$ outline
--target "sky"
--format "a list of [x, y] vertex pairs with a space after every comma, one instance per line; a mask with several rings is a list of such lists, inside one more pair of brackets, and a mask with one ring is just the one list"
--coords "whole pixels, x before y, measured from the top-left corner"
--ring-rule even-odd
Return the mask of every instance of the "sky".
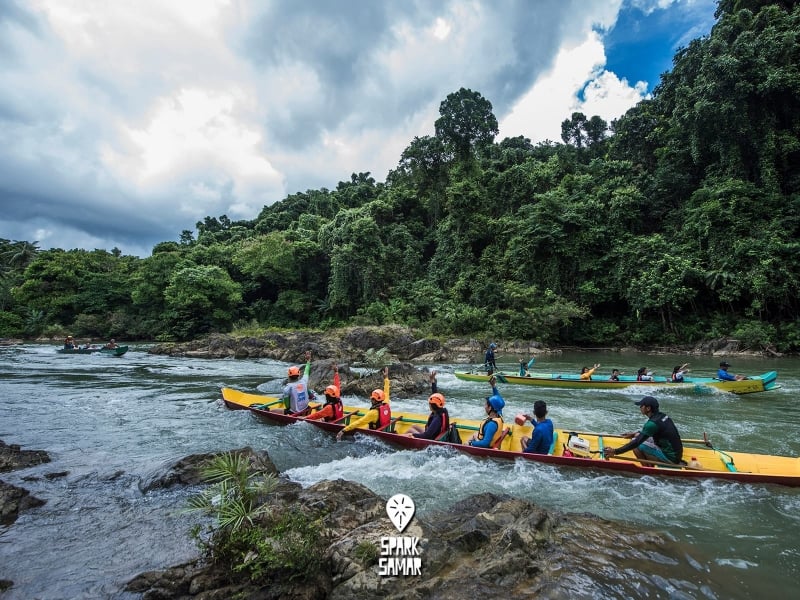
[[561, 122], [576, 111], [611, 121], [648, 96], [671, 65], [676, 50], [712, 30], [716, 0], [167, 0], [0, 0], [0, 238], [38, 242], [40, 248], [120, 249], [126, 255], [149, 256], [155, 243], [174, 240], [208, 216], [253, 220], [261, 210], [291, 194], [319, 188], [333, 189], [353, 173], [369, 172], [376, 181], [384, 181], [414, 137], [432, 135], [441, 101], [464, 86], [491, 101], [502, 138], [524, 136], [533, 142], [560, 141]]

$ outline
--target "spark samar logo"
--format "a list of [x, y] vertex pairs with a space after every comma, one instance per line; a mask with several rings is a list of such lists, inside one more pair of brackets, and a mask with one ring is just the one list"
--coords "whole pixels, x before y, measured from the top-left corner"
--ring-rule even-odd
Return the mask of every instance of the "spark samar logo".
[[[415, 536], [382, 536], [381, 541], [381, 555], [379, 559], [379, 575], [386, 576], [409, 575], [421, 575], [421, 564], [420, 551], [418, 545], [420, 539]], [[415, 505], [412, 499], [405, 494], [396, 494], [389, 499], [386, 504], [386, 512], [397, 531], [401, 534], [413, 518], [415, 511]]]

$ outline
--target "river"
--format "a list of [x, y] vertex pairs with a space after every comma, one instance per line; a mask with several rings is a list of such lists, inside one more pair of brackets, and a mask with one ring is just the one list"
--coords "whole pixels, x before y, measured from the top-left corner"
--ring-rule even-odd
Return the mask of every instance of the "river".
[[[190, 490], [177, 487], [141, 493], [139, 485], [184, 455], [250, 446], [268, 452], [279, 469], [304, 486], [329, 478], [352, 479], [387, 497], [400, 492], [413, 497], [419, 512], [445, 507], [475, 492], [492, 491], [525, 498], [551, 510], [588, 513], [661, 532], [687, 547], [684, 580], [691, 582], [701, 573], [715, 584], [698, 586], [696, 594], [660, 597], [765, 598], [784, 596], [800, 579], [800, 488], [707, 481], [676, 481], [542, 465], [530, 461], [500, 462], [433, 450], [402, 452], [365, 437], [337, 444], [332, 436], [304, 423], [283, 427], [264, 425], [244, 411], [227, 411], [220, 400], [220, 386], [272, 394], [279, 390], [288, 365], [276, 361], [187, 359], [147, 354], [146, 346], [135, 347], [121, 358], [97, 355], [60, 356], [52, 345], [0, 346], [0, 439], [28, 450], [46, 450], [53, 462], [0, 475], [4, 481], [27, 489], [46, 504], [22, 513], [14, 525], [0, 528], [0, 578], [15, 581], [3, 600], [120, 599], [136, 598], [122, 591], [126, 582], [140, 572], [178, 564], [197, 554], [188, 532], [198, 517], [183, 513]], [[760, 359], [735, 357], [731, 371], [754, 374], [777, 369], [781, 389], [743, 396], [678, 392], [657, 394], [663, 411], [672, 416], [684, 438], [697, 438], [707, 431], [718, 448], [800, 457], [800, 358]], [[550, 390], [500, 384], [509, 417], [520, 411], [531, 412], [534, 399], [545, 399], [556, 427], [613, 433], [641, 427], [636, 391]], [[538, 360], [536, 371], [571, 371], [600, 362], [603, 374], [615, 366], [630, 374], [645, 365], [659, 374], [670, 374], [673, 365], [689, 360], [698, 376], [714, 373], [719, 358], [574, 352]], [[456, 380], [452, 372], [464, 366], [440, 364], [439, 385], [452, 415], [481, 419], [485, 386]], [[392, 399], [396, 408], [426, 413], [426, 402], [422, 399]], [[515, 368], [516, 357], [499, 357], [500, 368]], [[360, 404], [357, 398], [345, 397], [345, 404]]]

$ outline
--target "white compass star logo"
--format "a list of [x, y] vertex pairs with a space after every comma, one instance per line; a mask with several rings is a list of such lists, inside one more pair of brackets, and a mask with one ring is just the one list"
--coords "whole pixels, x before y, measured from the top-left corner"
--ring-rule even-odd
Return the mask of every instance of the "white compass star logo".
[[400, 533], [407, 527], [415, 512], [415, 504], [411, 498], [404, 494], [396, 494], [389, 499], [386, 504], [386, 511], [391, 521]]

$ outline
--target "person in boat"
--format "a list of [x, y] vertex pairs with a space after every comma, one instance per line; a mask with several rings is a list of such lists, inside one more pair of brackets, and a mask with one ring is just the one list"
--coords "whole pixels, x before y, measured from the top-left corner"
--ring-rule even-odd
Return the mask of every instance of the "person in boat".
[[743, 375], [738, 374], [734, 375], [728, 373], [728, 369], [731, 365], [725, 361], [721, 361], [719, 367], [720, 367], [717, 373], [717, 378], [724, 381], [738, 381], [743, 380], [748, 378]]
[[430, 413], [424, 429], [418, 426], [411, 426], [407, 435], [418, 438], [433, 440], [437, 439], [449, 430], [450, 424], [450, 420], [448, 411], [445, 407], [446, 401], [444, 395], [438, 392], [438, 389], [435, 370], [431, 370], [429, 374], [429, 378], [431, 386], [431, 394], [428, 401]]
[[324, 419], [327, 422], [337, 421], [343, 418], [344, 414], [343, 405], [341, 399], [341, 395], [340, 378], [337, 364], [333, 362], [332, 367], [334, 373], [333, 384], [326, 387], [324, 391], [325, 401], [323, 405], [316, 411], [309, 414], [306, 418], [310, 420]]
[[554, 435], [554, 429], [552, 421], [547, 418], [547, 406], [545, 401], [537, 400], [534, 404], [534, 417], [526, 414], [523, 416], [532, 422], [534, 430], [531, 438], [523, 437], [520, 441], [520, 446], [523, 453], [548, 454], [553, 443]]
[[106, 349], [114, 349], [118, 348], [118, 344], [116, 343], [115, 339], [112, 338], [104, 347]]
[[685, 363], [679, 366], [675, 366], [671, 375], [671, 382], [684, 382], [685, 376], [689, 371], [688, 367], [689, 363]]
[[620, 375], [622, 374], [619, 369], [614, 368], [616, 369], [612, 369], [612, 373], [609, 377], [609, 381], [620, 381]]
[[353, 431], [359, 428], [380, 429], [389, 426], [391, 422], [390, 395], [390, 383], [388, 367], [384, 367], [383, 371], [384, 385], [383, 390], [379, 389], [373, 390], [370, 397], [371, 406], [365, 415], [345, 426], [337, 435], [337, 440], [341, 440], [344, 435]]
[[593, 373], [600, 367], [600, 363], [596, 363], [592, 368], [585, 367], [585, 366], [581, 369], [580, 378], [582, 380], [591, 380]]
[[485, 353], [485, 368], [490, 374], [497, 371], [496, 361], [495, 350], [498, 346], [493, 342], [489, 344], [489, 345]]
[[648, 371], [647, 367], [643, 367], [637, 370], [637, 381], [653, 381], [653, 371]]
[[469, 445], [480, 447], [489, 448], [499, 441], [502, 436], [504, 426], [502, 416], [502, 411], [505, 405], [505, 402], [496, 387], [496, 381], [495, 377], [490, 377], [489, 382], [492, 387], [492, 395], [486, 398], [485, 405], [486, 418], [481, 424], [478, 432], [469, 439]]
[[527, 363], [521, 358], [519, 362], [520, 363], [519, 376], [522, 377], [530, 377], [530, 373], [529, 371], [532, 367], [535, 362], [535, 357], [531, 357]]
[[304, 416], [310, 411], [309, 406], [308, 380], [310, 371], [310, 366], [311, 354], [309, 350], [305, 352], [306, 363], [304, 372], [301, 377], [299, 366], [291, 366], [288, 370], [288, 384], [283, 388], [282, 398], [284, 405], [284, 413], [299, 416]]
[[64, 345], [64, 349], [70, 350], [71, 349], [76, 349], [76, 345], [74, 341], [73, 336], [68, 336], [65, 338]]
[[659, 404], [656, 398], [649, 396], [645, 396], [634, 404], [639, 407], [641, 412], [648, 420], [639, 432], [622, 434], [624, 437], [632, 440], [626, 444], [617, 448], [606, 447], [603, 455], [607, 458], [633, 450], [637, 458], [677, 464], [682, 462], [683, 447], [679, 433], [671, 418], [659, 410]]

